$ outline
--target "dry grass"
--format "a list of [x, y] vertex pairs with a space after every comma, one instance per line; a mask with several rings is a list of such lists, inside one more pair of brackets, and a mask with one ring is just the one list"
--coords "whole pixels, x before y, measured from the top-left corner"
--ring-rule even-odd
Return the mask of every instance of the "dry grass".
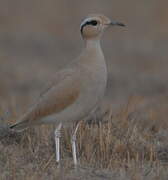
[[[129, 99], [128, 103], [120, 108], [118, 112], [113, 113], [111, 107], [106, 108], [103, 113], [97, 113], [98, 115], [93, 118], [91, 118], [93, 122], [90, 121], [81, 123], [79, 128], [77, 140], [78, 152], [78, 156], [80, 164], [78, 171], [74, 171], [73, 167], [70, 143], [71, 128], [62, 130], [62, 143], [61, 147], [62, 153], [62, 160], [61, 169], [59, 169], [55, 162], [55, 153], [53, 137], [53, 126], [43, 126], [28, 130], [22, 133], [13, 135], [0, 141], [0, 163], [1, 179], [67, 179], [133, 179], [137, 180], [146, 179], [166, 179], [168, 174], [167, 171], [168, 152], [167, 137], [168, 132], [166, 129], [166, 124], [163, 125], [160, 121], [161, 120], [154, 118], [160, 115], [155, 111], [155, 114], [152, 113], [150, 108], [145, 107], [146, 112], [142, 107], [138, 109], [143, 109], [143, 112], [136, 109], [146, 103], [141, 97], [133, 97]], [[13, 121], [11, 117], [9, 122]], [[157, 123], [162, 125], [158, 126]]]
[[16, 0], [8, 1], [0, 0], [0, 20], [1, 24], [0, 33], [0, 117], [5, 117], [0, 119], [0, 123], [12, 123], [16, 121], [25, 110], [34, 102], [44, 86], [54, 75], [57, 70], [79, 54], [82, 46], [81, 38], [79, 34], [79, 26], [81, 19], [89, 13], [96, 12], [101, 12], [115, 20], [121, 21], [128, 26], [124, 29], [115, 28], [107, 32], [102, 43], [103, 50], [107, 61], [109, 76], [109, 80], [106, 95], [109, 105], [102, 105], [103, 111], [99, 110], [95, 117], [90, 118], [94, 123], [90, 121], [81, 124], [78, 133], [77, 141], [78, 149], [78, 157], [80, 164], [78, 171], [75, 171], [73, 167], [70, 140], [71, 128], [63, 129], [62, 133], [61, 146], [62, 165], [60, 170], [55, 162], [55, 153], [53, 136], [54, 126], [43, 126], [28, 130], [22, 133], [13, 135], [0, 141], [0, 180], [54, 180], [52, 179], [76, 180], [167, 180], [168, 174], [167, 170], [168, 154], [168, 82], [167, 60], [168, 54], [167, 49], [168, 25], [167, 2], [162, 0], [158, 1], [137, 1], [129, 0], [125, 3], [121, 0], [116, 0], [104, 2], [95, 0], [91, 2], [90, 0], [81, 1], [53, 0], [42, 1], [37, 0], [21, 1]]

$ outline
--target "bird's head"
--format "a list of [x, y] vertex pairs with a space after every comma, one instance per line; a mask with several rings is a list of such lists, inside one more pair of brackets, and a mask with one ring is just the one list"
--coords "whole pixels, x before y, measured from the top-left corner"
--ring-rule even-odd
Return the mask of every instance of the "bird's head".
[[100, 37], [105, 29], [110, 26], [125, 26], [124, 24], [119, 22], [113, 21], [112, 21], [107, 17], [103, 15], [96, 14], [92, 14], [88, 16], [82, 21], [80, 28], [82, 37], [85, 39], [93, 39], [100, 38]]

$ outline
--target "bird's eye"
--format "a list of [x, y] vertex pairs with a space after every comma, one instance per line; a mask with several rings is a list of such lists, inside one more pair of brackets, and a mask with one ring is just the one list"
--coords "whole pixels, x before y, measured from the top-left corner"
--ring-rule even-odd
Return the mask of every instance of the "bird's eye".
[[82, 34], [83, 32], [83, 28], [88, 25], [96, 26], [98, 23], [96, 20], [90, 20], [92, 21], [87, 21], [81, 25], [81, 30], [80, 28], [81, 32]]
[[91, 25], [96, 26], [97, 25], [97, 21], [95, 20], [94, 20], [90, 22]]

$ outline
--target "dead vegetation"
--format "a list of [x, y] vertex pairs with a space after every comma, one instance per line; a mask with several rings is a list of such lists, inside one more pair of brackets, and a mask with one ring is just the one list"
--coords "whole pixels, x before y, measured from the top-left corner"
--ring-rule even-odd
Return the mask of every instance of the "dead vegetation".
[[[61, 147], [62, 153], [62, 162], [60, 170], [55, 162], [55, 153], [53, 135], [54, 126], [43, 126], [30, 129], [22, 133], [12, 135], [1, 140], [0, 145], [0, 163], [1, 179], [73, 179], [135, 179], [139, 180], [144, 179], [166, 179], [167, 175], [168, 150], [167, 137], [167, 125], [162, 123], [158, 117], [158, 119], [154, 118], [160, 115], [155, 111], [153, 115], [149, 107], [142, 108], [145, 101], [139, 97], [131, 97], [128, 101], [128, 103], [121, 107], [118, 112], [114, 114], [111, 108], [106, 109], [103, 113], [97, 113], [100, 115], [94, 117], [93, 123], [89, 122], [81, 123], [78, 133], [77, 141], [78, 153], [80, 164], [78, 171], [74, 171], [73, 167], [70, 143], [71, 128], [63, 129], [62, 143]], [[139, 111], [137, 110], [139, 105]]]

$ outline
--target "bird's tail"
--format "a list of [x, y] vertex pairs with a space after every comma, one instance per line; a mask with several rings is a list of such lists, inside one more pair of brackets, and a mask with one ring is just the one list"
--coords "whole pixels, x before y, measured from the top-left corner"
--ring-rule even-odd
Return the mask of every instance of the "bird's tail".
[[29, 126], [27, 121], [22, 121], [18, 122], [14, 123], [16, 124], [10, 125], [10, 129], [17, 132], [20, 132], [28, 128]]

